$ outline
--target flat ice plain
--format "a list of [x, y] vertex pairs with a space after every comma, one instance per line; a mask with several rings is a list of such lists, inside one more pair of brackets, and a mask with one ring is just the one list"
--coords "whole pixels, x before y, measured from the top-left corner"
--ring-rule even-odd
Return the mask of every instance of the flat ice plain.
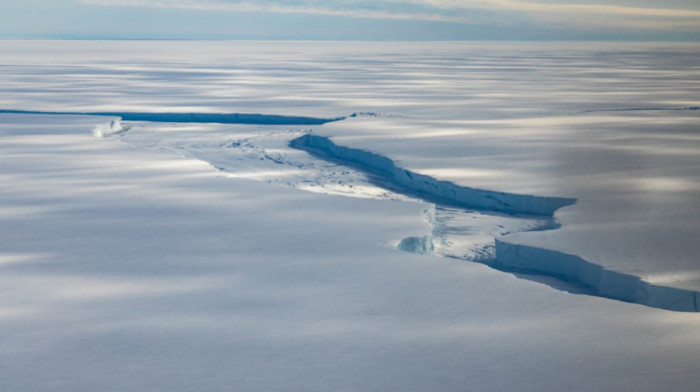
[[[347, 119], [323, 124], [236, 124], [121, 121], [114, 116], [0, 113], [0, 291], [0, 390], [63, 390], [420, 391], [699, 390], [700, 320], [696, 291], [700, 291], [700, 133], [700, 48], [697, 44], [505, 43], [83, 42], [0, 41], [0, 111], [95, 113], [237, 113]], [[309, 134], [341, 146], [380, 155], [412, 173], [481, 190], [577, 200], [555, 211], [556, 230], [521, 231], [548, 224], [478, 211], [466, 216], [384, 187], [358, 170], [289, 147], [290, 141]], [[558, 279], [540, 275], [506, 273], [467, 260], [494, 261], [494, 236], [509, 267], [551, 271], [560, 259], [582, 260], [624, 277], [597, 294], [632, 301], [624, 302], [578, 291], [564, 270]], [[411, 250], [451, 257], [402, 253], [395, 248], [406, 238], [420, 239]], [[662, 289], [640, 290], [636, 279]]]

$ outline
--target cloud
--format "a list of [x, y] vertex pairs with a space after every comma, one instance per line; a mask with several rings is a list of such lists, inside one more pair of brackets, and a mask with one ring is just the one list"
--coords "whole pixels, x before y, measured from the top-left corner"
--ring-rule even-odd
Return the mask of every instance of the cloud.
[[[366, 1], [343, 1], [333, 2], [331, 7], [327, 1], [258, 1], [254, 2], [242, 1], [208, 0], [199, 1], [193, 0], [168, 0], [156, 1], [134, 0], [82, 0], [81, 2], [87, 4], [111, 6], [126, 6], [160, 8], [178, 8], [183, 9], [252, 12], [292, 13], [320, 15], [347, 16], [361, 18], [416, 20], [439, 21], [445, 22], [467, 23], [471, 21], [469, 17], [450, 15], [442, 12], [438, 12], [432, 7], [421, 7], [421, 4], [408, 2], [412, 7], [395, 7], [402, 2], [388, 0], [372, 2]], [[426, 12], [420, 8], [425, 8], [432, 12]]]
[[560, 2], [541, 2], [518, 0], [366, 0], [299, 0], [293, 1], [271, 0], [251, 1], [229, 0], [81, 0], [82, 3], [107, 6], [124, 6], [250, 12], [295, 13], [342, 16], [361, 18], [416, 20], [462, 23], [508, 23], [514, 21], [537, 23], [546, 26], [569, 27], [586, 30], [601, 28], [644, 30], [667, 30], [700, 31], [700, 10], [696, 4], [681, 2], [681, 8], [661, 8], [655, 2], [650, 6], [630, 6], [626, 0], [618, 0], [608, 4]]
[[562, 23], [580, 27], [614, 27], [619, 28], [623, 27], [646, 30], [685, 29], [700, 29], [700, 10], [681, 8], [666, 8], [631, 6], [620, 4], [572, 3], [546, 3], [516, 0], [467, 1], [443, 0], [415, 0], [418, 1], [429, 2], [436, 7], [451, 8], [461, 8], [473, 6], [478, 3], [485, 8], [522, 13], [542, 22]]

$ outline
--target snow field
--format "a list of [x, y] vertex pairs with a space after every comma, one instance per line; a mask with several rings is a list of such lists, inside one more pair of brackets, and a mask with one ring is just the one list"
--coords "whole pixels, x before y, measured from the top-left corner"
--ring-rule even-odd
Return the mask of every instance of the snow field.
[[0, 387], [5, 390], [202, 390], [307, 390], [311, 391], [464, 390], [494, 391], [514, 388], [533, 391], [631, 389], [649, 391], [667, 388], [691, 391], [697, 386], [697, 315], [670, 312], [587, 296], [571, 295], [472, 263], [398, 252], [386, 245], [394, 239], [419, 235], [429, 229], [418, 217], [427, 205], [388, 200], [363, 199], [321, 195], [225, 175], [207, 163], [90, 135], [96, 118], [0, 115], [0, 173], [6, 185], [0, 191], [1, 307], [3, 339], [0, 343]]
[[[96, 139], [90, 129], [110, 118], [0, 113], [0, 291], [0, 390], [256, 390], [421, 391], [698, 390], [698, 313], [673, 312], [555, 289], [557, 282], [542, 277], [505, 274], [475, 263], [395, 251], [402, 238], [420, 238], [438, 254], [484, 260], [492, 256], [483, 245], [493, 237], [519, 257], [502, 259], [515, 265], [525, 257], [541, 267], [554, 265], [552, 255], [579, 260], [626, 277], [630, 293], [654, 287], [671, 288], [655, 296], [678, 304], [676, 293], [698, 291], [699, 217], [697, 109], [699, 92], [697, 44], [559, 44], [427, 43], [423, 44], [175, 42], [7, 42], [1, 42], [0, 109], [77, 113], [259, 113], [269, 116], [331, 118], [366, 112], [324, 125], [180, 124], [130, 122], [128, 132]], [[577, 199], [576, 203], [555, 211], [558, 230], [518, 232], [494, 215], [471, 219], [383, 188], [376, 177], [287, 148], [288, 141], [312, 132], [344, 147], [387, 157], [397, 167], [455, 185], [503, 193]], [[473, 242], [459, 243], [474, 228], [481, 230]]]

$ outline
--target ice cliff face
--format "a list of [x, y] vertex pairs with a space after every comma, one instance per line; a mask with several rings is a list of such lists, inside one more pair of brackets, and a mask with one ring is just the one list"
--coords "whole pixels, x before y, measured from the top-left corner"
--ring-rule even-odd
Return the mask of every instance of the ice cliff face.
[[360, 166], [365, 170], [381, 175], [390, 185], [401, 188], [429, 201], [454, 206], [513, 214], [526, 214], [552, 216], [557, 209], [574, 203], [576, 199], [525, 195], [483, 190], [457, 185], [451, 182], [439, 180], [432, 177], [397, 167], [391, 159], [366, 151], [337, 145], [327, 138], [310, 134], [307, 134], [290, 142], [292, 147], [318, 152], [343, 161]]
[[638, 277], [605, 269], [598, 265], [589, 262], [577, 256], [550, 250], [523, 245], [510, 243], [505, 239], [496, 239], [496, 253], [497, 257], [494, 263], [494, 267], [499, 268], [530, 271], [556, 277], [566, 281], [574, 282], [588, 286], [595, 295], [669, 310], [699, 312], [700, 293], [695, 291], [655, 285], [645, 281]]
[[337, 121], [345, 119], [345, 117], [329, 118], [322, 118], [299, 116], [274, 115], [251, 113], [178, 113], [159, 112], [155, 113], [151, 112], [60, 112], [38, 111], [12, 110], [0, 109], [0, 113], [11, 114], [36, 114], [59, 115], [89, 115], [118, 117], [124, 121], [138, 121], [161, 122], [184, 123], [211, 123], [234, 124], [280, 125], [320, 125], [329, 122]]
[[114, 135], [118, 135], [127, 132], [129, 129], [129, 127], [124, 127], [118, 119], [110, 121], [106, 123], [96, 125], [93, 129], [93, 135], [97, 137], [109, 137]]

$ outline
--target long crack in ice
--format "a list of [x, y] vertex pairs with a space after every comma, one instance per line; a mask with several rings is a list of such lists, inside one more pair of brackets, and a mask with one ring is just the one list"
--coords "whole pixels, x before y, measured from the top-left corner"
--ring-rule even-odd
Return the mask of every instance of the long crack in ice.
[[[307, 134], [290, 142], [291, 147], [305, 150], [321, 158], [343, 161], [350, 165], [382, 178], [393, 188], [435, 203], [435, 212], [426, 211], [426, 218], [433, 226], [431, 233], [423, 237], [412, 237], [402, 240], [399, 245], [400, 249], [413, 252], [469, 259], [459, 255], [458, 247], [453, 247], [453, 238], [464, 238], [466, 225], [446, 224], [444, 219], [453, 219], [457, 216], [455, 207], [467, 208], [504, 213], [531, 219], [533, 214], [540, 215], [542, 220], [524, 223], [518, 231], [554, 229], [558, 227], [552, 216], [557, 209], [575, 203], [574, 199], [512, 194], [464, 187], [397, 167], [392, 160], [372, 152], [337, 145], [328, 138]], [[496, 237], [493, 254], [485, 248], [483, 257], [474, 257], [470, 260], [481, 262], [496, 269], [512, 272], [528, 279], [532, 273], [558, 279], [556, 284], [537, 278], [533, 279], [567, 291], [583, 293], [670, 310], [699, 312], [700, 292], [651, 284], [636, 276], [609, 270], [576, 256], [550, 250], [507, 242], [506, 233], [495, 230], [487, 230], [479, 234]], [[441, 223], [438, 211], [453, 213], [444, 215]]]
[[[161, 145], [148, 138], [140, 140], [138, 134], [126, 133], [131, 127], [123, 127], [117, 119], [94, 127], [95, 136], [117, 136], [137, 146], [187, 154], [207, 162], [231, 177], [243, 177], [280, 184], [315, 192], [382, 199], [421, 200], [435, 205], [424, 212], [433, 230], [426, 236], [404, 238], [397, 248], [408, 251], [474, 261], [570, 292], [583, 293], [677, 311], [700, 311], [700, 292], [652, 284], [638, 277], [609, 270], [574, 255], [508, 242], [507, 236], [510, 232], [554, 229], [558, 227], [553, 217], [558, 209], [575, 203], [575, 199], [516, 194], [484, 190], [462, 186], [398, 167], [388, 158], [368, 151], [336, 145], [330, 138], [313, 135], [309, 131], [259, 132], [215, 144], [164, 139]], [[175, 123], [220, 123], [276, 125], [316, 125], [347, 118], [324, 119], [308, 117], [248, 114], [142, 113], [85, 113], [0, 110], [2, 114], [97, 115], [119, 117], [124, 120]], [[649, 108], [634, 108], [621, 110], [698, 110], [691, 107], [671, 109]], [[357, 113], [350, 116], [378, 115], [373, 113]], [[294, 154], [295, 149], [309, 154]]]

